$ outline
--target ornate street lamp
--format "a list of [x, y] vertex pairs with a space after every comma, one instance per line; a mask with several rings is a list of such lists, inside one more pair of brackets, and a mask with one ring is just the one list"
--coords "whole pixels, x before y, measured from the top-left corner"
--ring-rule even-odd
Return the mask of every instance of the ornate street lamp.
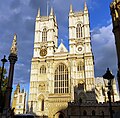
[[4, 69], [4, 65], [7, 61], [8, 60], [4, 57], [6, 57], [5, 54], [3, 59], [1, 59], [2, 63], [2, 67], [0, 80], [0, 112], [2, 112], [3, 108], [2, 109], [3, 105], [2, 107], [3, 102], [2, 93], [2, 87], [3, 75]]
[[[114, 75], [112, 75], [108, 67], [107, 70], [105, 74], [103, 75], [103, 79], [108, 80], [108, 82], [106, 86], [107, 88], [108, 86], [108, 93], [107, 91], [109, 102], [109, 108], [110, 114], [110, 118], [113, 118], [112, 107], [111, 101], [111, 97], [112, 83], [113, 78], [114, 80]], [[105, 83], [106, 85], [106, 82]]]

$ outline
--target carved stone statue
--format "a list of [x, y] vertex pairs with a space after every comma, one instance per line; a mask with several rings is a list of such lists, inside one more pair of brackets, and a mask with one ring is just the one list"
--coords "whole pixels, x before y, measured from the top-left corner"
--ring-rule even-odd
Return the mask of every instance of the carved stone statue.
[[17, 55], [17, 36], [18, 35], [14, 34], [14, 38], [12, 44], [10, 51], [11, 54], [13, 54]]

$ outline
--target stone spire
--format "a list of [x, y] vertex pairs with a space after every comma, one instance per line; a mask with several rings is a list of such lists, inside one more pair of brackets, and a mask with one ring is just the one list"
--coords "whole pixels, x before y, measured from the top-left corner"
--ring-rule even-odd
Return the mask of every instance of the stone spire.
[[70, 12], [73, 12], [72, 3], [70, 6]]
[[51, 7], [50, 15], [52, 15], [53, 17], [54, 13], [53, 8]]
[[12, 44], [10, 51], [11, 54], [13, 54], [17, 55], [17, 36], [18, 35], [14, 34], [14, 38]]
[[37, 17], [40, 17], [40, 9], [39, 7]]
[[120, 0], [113, 0], [117, 3], [120, 2]]
[[20, 91], [20, 86], [18, 82], [16, 89], [16, 92], [19, 93]]
[[17, 87], [18, 88], [20, 88], [20, 84], [18, 82]]
[[87, 5], [85, 1], [84, 6], [84, 11], [88, 11]]

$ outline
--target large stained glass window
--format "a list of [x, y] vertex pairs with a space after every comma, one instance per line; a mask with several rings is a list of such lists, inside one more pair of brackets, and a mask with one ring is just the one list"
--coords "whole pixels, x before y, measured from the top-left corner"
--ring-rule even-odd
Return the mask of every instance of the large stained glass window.
[[66, 65], [62, 63], [60, 63], [56, 69], [55, 72], [55, 73], [54, 77], [55, 75], [54, 80], [54, 93], [68, 93], [69, 92], [68, 87], [69, 89], [69, 84], [68, 73], [68, 69]]

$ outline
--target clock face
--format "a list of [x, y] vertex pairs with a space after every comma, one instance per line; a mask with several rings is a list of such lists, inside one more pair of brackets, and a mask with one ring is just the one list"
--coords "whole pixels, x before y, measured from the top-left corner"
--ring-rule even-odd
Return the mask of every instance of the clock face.
[[82, 47], [78, 47], [78, 51], [82, 51]]
[[76, 50], [78, 52], [82, 52], [83, 50], [82, 46], [78, 46]]
[[41, 57], [42, 56], [46, 56], [47, 52], [47, 47], [43, 46], [42, 48], [41, 46], [40, 52]]

